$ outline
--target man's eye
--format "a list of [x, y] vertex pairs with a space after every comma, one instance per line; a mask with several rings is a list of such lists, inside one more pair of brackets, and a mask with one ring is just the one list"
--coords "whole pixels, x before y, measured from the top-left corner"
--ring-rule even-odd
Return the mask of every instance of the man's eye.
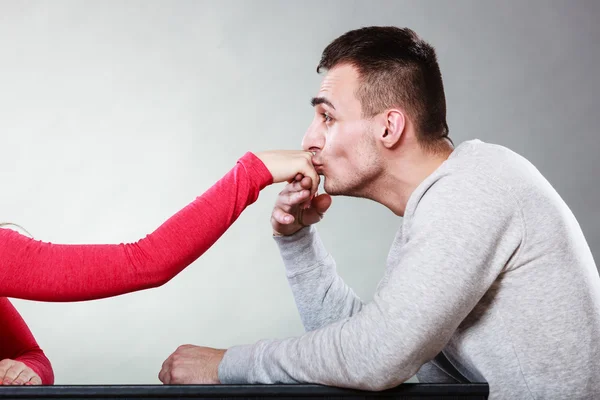
[[325, 123], [326, 121], [326, 123], [331, 121], [333, 119], [326, 113], [322, 113], [322, 116]]

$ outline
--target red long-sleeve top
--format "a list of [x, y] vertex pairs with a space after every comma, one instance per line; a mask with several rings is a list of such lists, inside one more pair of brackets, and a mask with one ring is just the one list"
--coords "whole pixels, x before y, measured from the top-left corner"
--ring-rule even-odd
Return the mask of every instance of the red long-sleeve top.
[[22, 362], [34, 371], [41, 379], [43, 385], [50, 385], [54, 383], [54, 376], [52, 367], [49, 360], [39, 346], [30, 330], [20, 315], [8, 299], [4, 297], [0, 299], [0, 360], [10, 359]]
[[[61, 302], [99, 299], [160, 286], [169, 281], [211, 247], [235, 221], [246, 207], [255, 202], [261, 190], [273, 182], [272, 175], [260, 159], [250, 152], [244, 155], [228, 173], [203, 194], [167, 220], [152, 233], [134, 243], [86, 245], [70, 245], [54, 244], [32, 239], [10, 229], [0, 229], [0, 296], [41, 301]], [[39, 374], [44, 374], [43, 380], [50, 381], [51, 367], [43, 365], [41, 352], [26, 325], [7, 300], [2, 300], [0, 311], [0, 349], [7, 354], [17, 354], [21, 360], [31, 360], [28, 365]]]
[[251, 152], [239, 159], [234, 168], [203, 194], [167, 220], [152, 233], [134, 243], [119, 244], [77, 245], [54, 244], [35, 240], [9, 229], [0, 229], [0, 296], [42, 301], [63, 302], [99, 299], [163, 285], [208, 250], [236, 220], [244, 209], [256, 200], [261, 189], [272, 183], [272, 176], [264, 164]]

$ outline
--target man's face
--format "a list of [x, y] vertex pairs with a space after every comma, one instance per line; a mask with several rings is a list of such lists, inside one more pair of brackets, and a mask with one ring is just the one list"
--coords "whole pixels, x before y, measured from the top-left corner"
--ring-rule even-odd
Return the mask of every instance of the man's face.
[[383, 173], [383, 166], [380, 159], [376, 137], [379, 128], [373, 120], [363, 118], [361, 104], [355, 94], [359, 86], [359, 75], [353, 66], [341, 65], [330, 70], [324, 78], [317, 96], [313, 100], [315, 116], [303, 139], [302, 145], [303, 149], [316, 152], [313, 162], [318, 173], [324, 176], [324, 187], [326, 192], [332, 195], [344, 195], [362, 197], [368, 197], [369, 186]]

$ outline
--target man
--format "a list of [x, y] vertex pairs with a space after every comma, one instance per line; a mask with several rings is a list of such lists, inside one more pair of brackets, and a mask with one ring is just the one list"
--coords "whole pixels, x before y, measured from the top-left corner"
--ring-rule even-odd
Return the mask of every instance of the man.
[[[166, 383], [312, 383], [377, 391], [396, 386], [416, 374], [421, 382], [489, 382], [491, 399], [600, 399], [600, 279], [593, 257], [574, 215], [544, 177], [527, 160], [505, 148], [475, 140], [454, 147], [449, 140], [443, 84], [434, 49], [409, 29], [370, 27], [347, 32], [325, 48], [318, 69], [327, 71], [318, 94], [313, 100], [316, 115], [304, 138], [303, 148], [314, 152], [313, 164], [324, 180], [325, 193], [309, 200], [310, 178], [297, 177], [278, 197], [271, 222], [306, 331], [301, 337], [273, 340], [222, 350], [184, 345], [166, 360], [159, 378]], [[389, 253], [386, 271], [371, 302], [365, 305], [336, 273], [334, 260], [323, 246], [314, 225], [331, 204], [330, 194], [367, 198], [383, 204], [403, 220]]]

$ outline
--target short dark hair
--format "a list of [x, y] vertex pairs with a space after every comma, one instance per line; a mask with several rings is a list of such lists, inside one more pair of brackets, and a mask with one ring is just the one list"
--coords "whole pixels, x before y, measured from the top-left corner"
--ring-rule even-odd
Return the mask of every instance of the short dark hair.
[[317, 70], [318, 74], [322, 69], [329, 70], [338, 65], [347, 64], [354, 66], [357, 70], [361, 81], [357, 96], [362, 106], [362, 112], [365, 117], [372, 117], [388, 108], [396, 106], [403, 107], [415, 125], [418, 141], [426, 147], [436, 147], [441, 138], [448, 138], [449, 129], [446, 120], [446, 104], [441, 73], [434, 48], [422, 39], [413, 31], [407, 28], [371, 26], [349, 31], [333, 41], [324, 49]]

